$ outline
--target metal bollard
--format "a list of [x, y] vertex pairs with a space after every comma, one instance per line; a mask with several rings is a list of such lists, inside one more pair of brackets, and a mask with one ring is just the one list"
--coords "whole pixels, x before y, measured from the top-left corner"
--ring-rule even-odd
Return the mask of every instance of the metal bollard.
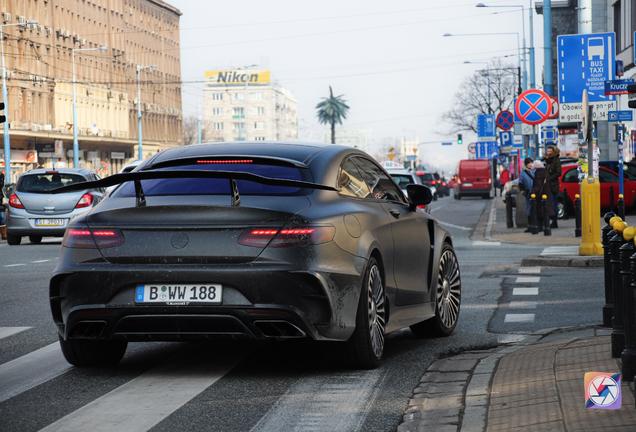
[[513, 216], [512, 204], [511, 193], [507, 191], [506, 196], [505, 202], [506, 214], [506, 222], [507, 228], [512, 228], [514, 227]]
[[542, 207], [543, 217], [543, 228], [544, 236], [551, 236], [550, 219], [548, 215], [548, 205], [552, 205], [547, 200], [548, 196], [544, 193], [541, 198], [542, 198], [542, 204], [541, 202]]
[[[615, 306], [619, 300], [620, 296], [619, 292], [621, 283], [620, 266], [621, 263], [619, 250], [623, 243], [622, 234], [618, 232], [609, 240], [610, 260], [611, 282], [613, 294], [615, 301]], [[619, 358], [624, 348], [624, 332], [622, 314], [622, 309], [621, 307], [614, 307], [612, 321], [611, 346], [612, 358]]]
[[537, 211], [536, 194], [531, 194], [529, 202], [530, 208], [530, 215], [528, 225], [529, 230], [533, 234], [537, 234], [539, 230], [537, 218]]
[[636, 251], [633, 243], [634, 231], [633, 227], [624, 228], [622, 235], [625, 242], [619, 249], [620, 270], [619, 272], [620, 276], [618, 288], [615, 292], [616, 305], [616, 309], [621, 309], [621, 317], [623, 328], [623, 336], [622, 345], [619, 343], [616, 347], [617, 351], [620, 349], [616, 357], [620, 357], [625, 347], [626, 341], [626, 317], [630, 312], [630, 304], [626, 301], [627, 292], [629, 289], [631, 278], [630, 258]]
[[605, 302], [603, 309], [603, 326], [607, 327], [611, 327], [612, 321], [614, 302], [613, 291], [611, 285], [610, 258], [609, 251], [609, 239], [615, 235], [615, 234], [609, 222], [611, 218], [615, 216], [614, 212], [609, 212], [604, 215], [604, 218], [606, 224], [602, 229], [602, 242], [604, 253], [604, 280]]
[[625, 348], [621, 354], [622, 372], [623, 379], [627, 381], [633, 381], [636, 374], [636, 287], [636, 253], [630, 257], [630, 265], [631, 277], [629, 287], [626, 291], [625, 300], [628, 306], [627, 309], [629, 313], [625, 315]]
[[625, 218], [625, 206], [623, 193], [618, 195], [617, 208], [617, 215], [623, 219]]
[[575, 237], [581, 237], [581, 205], [580, 196], [579, 194], [575, 194], [574, 206], [575, 218]]

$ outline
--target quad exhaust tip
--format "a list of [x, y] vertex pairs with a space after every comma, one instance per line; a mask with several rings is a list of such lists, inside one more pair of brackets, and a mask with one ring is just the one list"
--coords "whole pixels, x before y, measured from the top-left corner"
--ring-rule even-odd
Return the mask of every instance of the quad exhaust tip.
[[254, 321], [254, 325], [262, 332], [265, 337], [282, 339], [299, 338], [306, 338], [306, 333], [294, 324], [284, 320], [260, 320]]

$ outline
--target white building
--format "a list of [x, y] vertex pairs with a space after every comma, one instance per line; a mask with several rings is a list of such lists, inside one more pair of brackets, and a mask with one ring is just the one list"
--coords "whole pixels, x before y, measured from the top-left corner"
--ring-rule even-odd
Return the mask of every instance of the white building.
[[204, 98], [203, 121], [206, 141], [275, 141], [296, 140], [298, 136], [297, 101], [290, 92], [272, 83], [269, 70], [237, 69], [239, 70], [220, 70], [206, 71], [205, 76], [208, 81], [204, 89]]

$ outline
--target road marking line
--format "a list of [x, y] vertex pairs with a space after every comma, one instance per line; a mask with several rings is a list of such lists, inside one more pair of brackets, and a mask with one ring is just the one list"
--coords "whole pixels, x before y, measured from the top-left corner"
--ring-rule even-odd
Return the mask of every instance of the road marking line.
[[348, 430], [355, 431], [359, 430], [366, 416], [369, 407], [376, 397], [383, 374], [380, 370], [330, 374], [330, 376], [323, 376], [304, 379], [291, 387], [276, 403], [260, 421], [250, 430], [253, 432], [308, 431], [339, 431]]
[[579, 254], [578, 250], [579, 246], [552, 246], [544, 249], [540, 254], [541, 256], [560, 255], [577, 255]]
[[512, 295], [522, 295], [520, 296], [527, 295], [538, 295], [539, 288], [537, 287], [525, 287], [521, 288], [513, 288], [513, 292]]
[[490, 204], [491, 207], [487, 223], [485, 232], [485, 236], [486, 240], [490, 240], [491, 238], [492, 229], [496, 219], [496, 210], [495, 201], [497, 200], [492, 200]]
[[31, 261], [31, 263], [41, 263], [48, 262], [51, 260], [47, 259], [42, 259], [44, 260], [39, 260]]
[[528, 335], [522, 334], [500, 334], [497, 336], [497, 340], [499, 344], [504, 344], [515, 343], [520, 342], [524, 340], [528, 337]]
[[493, 241], [473, 241], [472, 244], [472, 246], [476, 247], [481, 246], [500, 246], [501, 244], [501, 242]]
[[531, 313], [533, 314], [506, 314], [505, 316], [504, 323], [517, 323], [534, 322], [535, 318], [535, 314]]
[[212, 359], [194, 355], [189, 349], [182, 358], [169, 360], [166, 364], [158, 366], [146, 372], [53, 423], [41, 430], [47, 432], [55, 431], [74, 432], [103, 432], [117, 430], [132, 432], [144, 432], [150, 429], [223, 377], [244, 357], [245, 353], [236, 353], [225, 355], [217, 355]]
[[537, 283], [541, 280], [539, 276], [520, 276], [516, 278], [515, 283]]
[[461, 226], [445, 222], [439, 221], [438, 222], [439, 224], [445, 226], [462, 230], [466, 230], [468, 231], [472, 230], [472, 228], [463, 226]]
[[511, 301], [508, 305], [509, 308], [514, 309], [536, 309], [537, 307], [537, 302], [535, 301]]
[[10, 264], [3, 266], [6, 267], [13, 267], [24, 266], [27, 264], [19, 263], [17, 264]]
[[32, 327], [0, 327], [0, 339], [2, 339], [8, 337], [26, 330], [30, 329]]
[[58, 341], [8, 362], [0, 365], [0, 403], [36, 386], [52, 379], [64, 373], [71, 367], [63, 357]]
[[517, 271], [521, 274], [537, 274], [541, 273], [541, 267], [520, 267]]
[[441, 209], [447, 206], [445, 205], [441, 205], [443, 206], [436, 207], [432, 209], [431, 208], [431, 213], [432, 213]]

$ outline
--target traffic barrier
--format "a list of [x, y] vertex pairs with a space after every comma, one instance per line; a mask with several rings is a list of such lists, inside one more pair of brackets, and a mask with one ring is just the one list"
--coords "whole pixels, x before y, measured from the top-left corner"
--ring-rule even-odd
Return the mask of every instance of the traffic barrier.
[[548, 206], [553, 204], [548, 202], [548, 196], [544, 193], [541, 198], [542, 198], [542, 215], [543, 215], [542, 219], [544, 236], [551, 236], [550, 219], [548, 215]]
[[629, 313], [630, 305], [627, 301], [626, 297], [629, 290], [631, 279], [630, 259], [636, 250], [633, 243], [634, 235], [636, 231], [634, 227], [625, 227], [622, 233], [624, 244], [619, 249], [620, 270], [619, 271], [620, 276], [615, 296], [616, 301], [615, 314], [617, 309], [620, 310], [620, 324], [622, 324], [623, 332], [622, 341], [619, 340], [616, 348], [618, 352], [616, 356], [620, 358], [625, 347], [626, 333], [625, 329], [626, 317]]
[[579, 194], [575, 194], [574, 206], [575, 220], [575, 237], [581, 237], [581, 203], [580, 196]]
[[537, 234], [539, 230], [537, 218], [537, 209], [536, 194], [530, 194], [529, 206], [530, 204], [530, 214], [528, 226], [529, 230], [532, 234]]
[[603, 326], [608, 327], [612, 327], [612, 321], [614, 302], [613, 291], [611, 285], [610, 258], [609, 251], [609, 239], [615, 235], [615, 233], [610, 223], [611, 218], [615, 217], [614, 212], [609, 212], [604, 215], [604, 220], [606, 224], [602, 229], [602, 242], [604, 254], [604, 280], [605, 302], [603, 309]]
[[615, 221], [612, 225], [616, 233], [609, 241], [610, 265], [611, 283], [615, 305], [613, 311], [611, 341], [611, 352], [613, 358], [619, 358], [624, 348], [624, 332], [622, 314], [622, 308], [617, 306], [621, 298], [620, 287], [622, 282], [620, 272], [621, 264], [620, 249], [624, 242], [622, 232], [625, 227], [624, 222], [620, 219]]
[[625, 381], [633, 381], [636, 374], [636, 253], [630, 257], [630, 268], [631, 276], [629, 286], [625, 293], [626, 311], [624, 318], [625, 347], [621, 355], [622, 371], [621, 369], [622, 376]]
[[617, 215], [623, 219], [625, 218], [625, 208], [624, 197], [623, 193], [618, 195], [617, 208]]
[[506, 219], [506, 221], [507, 228], [513, 228], [514, 226], [513, 217], [512, 196], [510, 192], [507, 192], [505, 196]]

